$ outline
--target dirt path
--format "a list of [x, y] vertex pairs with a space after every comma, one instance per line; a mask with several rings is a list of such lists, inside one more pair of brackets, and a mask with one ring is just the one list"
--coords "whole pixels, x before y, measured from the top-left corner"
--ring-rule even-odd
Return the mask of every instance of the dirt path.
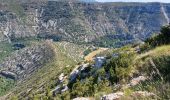
[[99, 49], [94, 51], [90, 53], [86, 56], [84, 57], [85, 61], [93, 61], [93, 58], [98, 54], [104, 51], [108, 50], [108, 48], [99, 48]]

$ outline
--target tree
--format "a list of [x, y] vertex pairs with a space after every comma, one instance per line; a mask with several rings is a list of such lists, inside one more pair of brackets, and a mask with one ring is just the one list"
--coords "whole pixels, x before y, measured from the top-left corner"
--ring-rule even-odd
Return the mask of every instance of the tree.
[[170, 37], [170, 25], [166, 25], [168, 26], [163, 26], [161, 29], [161, 33], [166, 37], [164, 38], [169, 37]]
[[160, 34], [152, 37], [148, 39], [145, 41], [147, 45], [148, 43], [150, 45], [150, 47], [154, 47], [166, 44], [169, 44], [170, 42], [170, 25], [166, 25], [168, 26], [163, 26], [160, 31]]
[[110, 78], [109, 79], [112, 83], [116, 83], [126, 79], [129, 77], [129, 74], [130, 76], [133, 69], [133, 61], [135, 57], [135, 53], [126, 51], [127, 52], [121, 53], [120, 53], [118, 57], [114, 57], [110, 60], [105, 67], [106, 73], [107, 71], [110, 75]]

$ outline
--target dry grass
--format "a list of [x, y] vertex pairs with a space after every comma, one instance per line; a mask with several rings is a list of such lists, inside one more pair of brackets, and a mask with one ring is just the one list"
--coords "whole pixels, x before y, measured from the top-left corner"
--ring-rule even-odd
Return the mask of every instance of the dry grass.
[[163, 45], [165, 46], [161, 46], [149, 51], [145, 53], [141, 54], [139, 56], [138, 55], [136, 59], [140, 59], [146, 57], [156, 57], [164, 55], [170, 55], [170, 45]]
[[109, 49], [107, 48], [99, 48], [99, 49], [92, 52], [86, 56], [84, 57], [85, 61], [93, 61], [93, 58], [98, 54], [107, 50]]

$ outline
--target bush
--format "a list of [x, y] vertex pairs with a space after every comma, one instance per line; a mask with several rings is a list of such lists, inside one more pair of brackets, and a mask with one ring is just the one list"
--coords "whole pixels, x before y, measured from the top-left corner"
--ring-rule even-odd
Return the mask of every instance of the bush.
[[170, 25], [166, 25], [168, 26], [164, 26], [162, 27], [160, 32], [162, 32], [158, 35], [154, 36], [150, 38], [145, 41], [147, 45], [148, 44], [152, 46], [150, 47], [154, 47], [166, 44], [169, 44], [170, 42]]
[[135, 53], [128, 51], [130, 52], [120, 53], [118, 57], [114, 57], [106, 64], [105, 68], [106, 72], [107, 72], [111, 75], [110, 76], [109, 80], [113, 83], [121, 82], [122, 81], [127, 79], [131, 74], [133, 67], [133, 61], [135, 57]]
[[91, 78], [88, 78], [82, 82], [78, 80], [77, 81], [77, 82], [73, 84], [72, 90], [71, 93], [71, 97], [75, 98], [73, 97], [79, 97], [92, 96], [94, 93], [94, 86], [93, 88], [94, 85], [93, 84], [94, 80], [93, 82], [94, 78], [93, 77], [89, 77]]
[[15, 83], [15, 81], [11, 79], [8, 79], [4, 77], [0, 76], [0, 85], [1, 83], [0, 88], [0, 96], [4, 95], [5, 94], [9, 91], [10, 91], [10, 89], [14, 87]]
[[165, 81], [169, 81], [170, 83], [170, 71], [169, 73], [170, 69], [170, 57], [168, 56], [163, 56], [161, 57], [156, 58], [152, 59], [154, 60], [155, 65], [157, 65], [158, 71], [159, 69], [161, 76], [162, 74]]

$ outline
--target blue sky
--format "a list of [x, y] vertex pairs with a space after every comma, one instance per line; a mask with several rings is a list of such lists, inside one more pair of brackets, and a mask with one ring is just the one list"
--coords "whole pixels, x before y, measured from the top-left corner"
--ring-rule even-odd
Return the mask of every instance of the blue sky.
[[161, 2], [170, 3], [170, 0], [97, 0], [95, 1], [104, 2]]

